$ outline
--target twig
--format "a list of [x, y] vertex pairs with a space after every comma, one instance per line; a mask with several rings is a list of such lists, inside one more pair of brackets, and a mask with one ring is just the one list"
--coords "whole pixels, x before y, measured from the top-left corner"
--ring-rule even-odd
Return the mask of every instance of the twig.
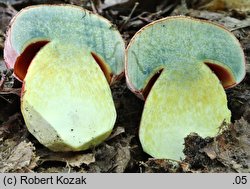
[[139, 2], [136, 2], [134, 6], [126, 20], [124, 22], [119, 29], [120, 31], [126, 26], [130, 19], [131, 19], [132, 15], [136, 9], [139, 4]]
[[14, 94], [18, 96], [21, 96], [21, 88], [5, 88], [0, 91], [0, 95], [3, 95]]
[[236, 30], [243, 29], [249, 27], [249, 25], [244, 25], [246, 26], [240, 26], [230, 29], [231, 32]]
[[157, 16], [161, 15], [162, 11], [161, 10], [155, 13], [153, 13], [146, 17], [139, 16], [138, 18], [143, 21], [146, 22], [150, 23], [150, 22], [154, 21], [151, 19], [155, 16]]
[[98, 11], [93, 1], [94, 0], [90, 0], [92, 11], [96, 14], [98, 14]]
[[13, 102], [7, 99], [1, 95], [0, 94], [0, 98], [1, 98], [11, 104]]
[[17, 14], [18, 11], [11, 5], [8, 3], [7, 6], [8, 10], [7, 8], [9, 15], [10, 13], [12, 17]]
[[139, 17], [143, 17], [145, 15], [146, 16], [150, 14], [149, 12], [142, 12], [142, 13], [130, 19], [130, 21], [134, 21], [138, 19]]
[[1, 74], [0, 86], [0, 90], [4, 88], [3, 87], [5, 80], [6, 79], [5, 74]]

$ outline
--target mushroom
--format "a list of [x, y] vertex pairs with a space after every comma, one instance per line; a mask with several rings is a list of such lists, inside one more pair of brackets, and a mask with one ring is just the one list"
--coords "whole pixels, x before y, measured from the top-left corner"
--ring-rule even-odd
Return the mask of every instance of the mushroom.
[[116, 118], [116, 112], [109, 84], [110, 85], [122, 75], [124, 67], [124, 56], [125, 46], [122, 37], [109, 21], [88, 11], [78, 7], [69, 5], [42, 5], [25, 8], [12, 20], [5, 44], [4, 55], [7, 66], [14, 69], [14, 73], [17, 78], [23, 82], [21, 98], [21, 109], [25, 122], [30, 133], [36, 137], [40, 143], [54, 151], [76, 151], [88, 149], [101, 143], [109, 136], [114, 126]]
[[193, 132], [197, 133], [203, 137], [214, 137], [219, 131], [219, 127], [224, 123], [230, 123], [231, 113], [227, 106], [227, 100], [225, 92], [223, 88], [229, 88], [238, 84], [245, 77], [245, 60], [243, 51], [240, 44], [233, 34], [228, 31], [221, 26], [210, 22], [182, 16], [165, 18], [151, 23], [140, 30], [135, 35], [131, 40], [126, 50], [125, 73], [128, 86], [139, 98], [146, 99], [140, 125], [139, 134], [140, 141], [145, 152], [156, 158], [165, 158], [177, 160], [184, 157], [183, 150], [184, 137]]

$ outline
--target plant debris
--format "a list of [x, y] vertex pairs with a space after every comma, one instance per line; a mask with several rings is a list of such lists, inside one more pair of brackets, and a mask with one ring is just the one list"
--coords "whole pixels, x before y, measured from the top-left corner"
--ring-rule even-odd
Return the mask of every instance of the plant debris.
[[200, 137], [196, 134], [189, 135], [185, 140], [185, 148], [184, 152], [186, 155], [185, 162], [190, 164], [189, 171], [212, 172], [235, 172], [246, 173], [250, 171], [250, 165], [249, 167], [250, 159], [250, 151], [249, 147], [250, 141], [250, 124], [242, 118], [233, 124], [223, 126], [223, 132], [214, 138], [208, 138], [204, 139]]
[[80, 168], [82, 164], [88, 165], [95, 162], [95, 158], [93, 153], [71, 153], [73, 152], [67, 153], [58, 153], [50, 151], [46, 149], [43, 149], [39, 151], [38, 150], [39, 162], [40, 165], [44, 163], [51, 162], [63, 162], [72, 167], [76, 167]]
[[0, 147], [1, 151], [0, 156], [0, 172], [33, 172], [32, 169], [34, 169], [39, 158], [40, 157], [36, 156], [34, 152], [35, 148], [31, 142], [22, 141], [18, 144], [10, 140], [5, 140], [5, 144], [4, 142]]
[[242, 119], [238, 120], [220, 135], [215, 138], [213, 142], [209, 144], [201, 150], [201, 152], [205, 152], [208, 157], [212, 160], [217, 160], [227, 167], [229, 167], [237, 172], [246, 173], [250, 172], [250, 125], [247, 121], [242, 118]]

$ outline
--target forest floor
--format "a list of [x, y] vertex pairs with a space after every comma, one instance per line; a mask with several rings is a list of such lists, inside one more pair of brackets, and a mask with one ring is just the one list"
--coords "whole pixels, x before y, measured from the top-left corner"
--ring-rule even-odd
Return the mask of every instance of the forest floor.
[[[225, 5], [207, 4], [209, 0], [180, 2], [172, 0], [141, 1], [125, 0], [102, 1], [98, 0], [64, 0], [55, 0], [51, 1], [43, 0], [0, 0], [0, 172], [169, 172], [173, 173], [180, 172], [250, 172], [250, 61], [250, 10], [243, 6], [228, 7]], [[128, 89], [124, 78], [112, 87], [113, 96], [118, 115], [114, 130], [110, 137], [100, 145], [93, 149], [81, 152], [59, 153], [53, 152], [44, 147], [27, 131], [20, 109], [20, 92], [21, 84], [12, 75], [12, 70], [7, 70], [4, 63], [3, 54], [5, 35], [10, 19], [20, 10], [24, 7], [42, 3], [59, 4], [63, 3], [74, 4], [92, 11], [105, 17], [118, 27], [127, 45], [131, 38], [140, 28], [153, 21], [167, 16], [178, 15], [184, 15], [212, 21], [223, 25], [235, 34], [242, 45], [247, 61], [247, 76], [239, 85], [226, 91], [228, 99], [228, 106], [232, 113], [232, 124], [221, 127], [222, 132], [213, 138], [202, 138], [193, 132], [185, 138], [185, 159], [179, 161], [154, 159], [144, 153], [140, 145], [138, 134], [139, 125], [144, 103]]]

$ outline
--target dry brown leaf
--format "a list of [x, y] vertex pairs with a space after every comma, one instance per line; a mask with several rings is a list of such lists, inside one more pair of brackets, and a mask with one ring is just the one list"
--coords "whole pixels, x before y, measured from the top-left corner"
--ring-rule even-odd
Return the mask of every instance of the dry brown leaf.
[[239, 168], [240, 172], [250, 172], [250, 124], [246, 121], [243, 119], [240, 120], [235, 123], [236, 130], [238, 127], [239, 131], [238, 129], [239, 136], [237, 138], [239, 142], [239, 145], [242, 149], [245, 154], [245, 164], [247, 167], [242, 168], [244, 169]]
[[125, 131], [124, 127], [116, 127], [108, 138], [107, 140], [106, 138], [106, 141], [110, 140], [123, 133], [125, 133]]
[[89, 172], [116, 172], [120, 173], [125, 171], [131, 159], [130, 148], [131, 139], [135, 136], [128, 136], [128, 137], [117, 140], [112, 140], [114, 141], [109, 142], [109, 144], [105, 143], [97, 147], [94, 151], [96, 161], [95, 162], [90, 164], [89, 167], [90, 167]]
[[30, 0], [1, 0], [1, 2], [6, 4], [13, 5], [17, 5], [25, 3], [26, 3]]
[[250, 64], [246, 64], [246, 71], [249, 75], [250, 73]]
[[208, 147], [207, 145], [207, 147], [202, 150], [202, 151], [206, 153], [211, 160], [215, 160], [213, 159], [217, 158], [217, 154], [214, 149], [215, 148]]
[[14, 141], [12, 141], [12, 142], [7, 145], [9, 145], [7, 149], [5, 151], [1, 151], [0, 156], [1, 161], [0, 168], [0, 172], [31, 172], [31, 168], [32, 170], [36, 165], [36, 161], [39, 159], [35, 156], [34, 152], [35, 148], [31, 142], [22, 141], [20, 143], [13, 147]]
[[213, 12], [205, 10], [192, 10], [191, 12], [190, 10], [189, 16], [195, 17], [197, 18], [204, 19], [219, 23], [231, 31], [233, 31], [246, 28], [250, 26], [250, 17], [245, 17], [247, 18], [241, 19], [235, 18], [231, 16], [229, 16], [224, 12]]
[[76, 155], [76, 156], [69, 159], [67, 160], [69, 161], [67, 161], [69, 165], [73, 167], [77, 167], [79, 168], [82, 164], [89, 165], [91, 163], [95, 162], [95, 158], [93, 154], [91, 153], [86, 154]]
[[120, 144], [118, 143], [116, 147], [117, 147], [117, 154], [115, 160], [116, 163], [115, 166], [114, 172], [119, 173], [123, 173], [127, 167], [131, 157], [130, 154], [130, 150], [128, 145], [124, 146], [124, 147]]
[[[0, 30], [0, 49], [3, 49], [4, 47], [4, 35], [3, 31]], [[4, 69], [3, 68], [0, 62], [0, 71]]]
[[185, 164], [184, 166], [184, 162], [181, 166], [180, 162], [175, 161], [171, 160], [163, 159], [158, 159], [150, 158], [149, 160], [145, 162], [141, 162], [141, 171], [147, 173], [164, 173], [169, 172], [167, 173], [172, 173], [181, 172], [179, 171], [183, 168], [182, 167], [186, 166], [186, 169], [188, 169], [188, 164]]
[[[1, 58], [0, 61], [0, 73], [3, 73], [6, 69], [6, 67], [4, 62]], [[2, 41], [3, 42], [3, 40], [2, 38], [1, 40], [1, 37], [0, 35], [0, 42], [1, 43], [1, 41], [2, 39]], [[3, 43], [0, 45], [2, 45], [3, 48]], [[0, 32], [1, 32], [1, 31], [0, 30]]]
[[211, 143], [207, 145], [207, 146], [200, 150], [201, 152], [205, 152], [208, 156], [212, 160], [216, 159], [225, 165], [225, 166], [230, 167], [234, 170], [238, 172], [250, 172], [250, 124], [242, 118], [243, 119], [237, 120], [235, 124], [230, 127], [221, 134], [215, 138], [214, 142]]
[[124, 7], [124, 4], [129, 3], [134, 2], [134, 0], [103, 0], [105, 1], [101, 4], [101, 8], [104, 9], [114, 6], [119, 5], [123, 5]]
[[93, 173], [104, 172], [111, 172], [113, 169], [115, 165], [115, 161], [114, 160], [117, 153], [117, 152], [114, 146], [111, 146], [105, 143], [103, 143], [95, 149], [94, 153], [96, 161], [95, 162], [90, 164], [89, 166], [90, 168], [89, 172], [95, 172]]
[[243, 11], [250, 11], [250, 1], [248, 0], [212, 0], [212, 1], [205, 5], [199, 8], [202, 8], [200, 9], [217, 10], [228, 10], [235, 9]]
[[[56, 167], [51, 166], [49, 167], [38, 167], [37, 172], [42, 173], [75, 173], [77, 172], [73, 169], [72, 169], [69, 167], [56, 166]], [[78, 170], [77, 173], [85, 173], [85, 171], [83, 170]]]
[[[8, 117], [8, 120], [2, 123], [2, 125], [0, 127], [0, 140], [4, 140], [6, 138], [12, 138], [10, 137], [16, 134], [16, 133], [20, 134], [20, 136], [26, 132], [27, 131], [25, 127], [24, 129], [23, 126], [21, 115], [20, 113], [16, 113], [13, 115]], [[1, 114], [1, 110], [0, 112]]]
[[1, 32], [5, 33], [4, 32], [6, 31], [7, 27], [7, 26], [9, 23], [11, 19], [17, 12], [12, 6], [11, 7], [9, 3], [8, 5], [9, 1], [6, 6], [0, 5], [0, 20], [1, 20], [0, 24], [0, 28]]
[[93, 154], [92, 153], [76, 152], [64, 152], [66, 153], [58, 152], [53, 152], [46, 149], [42, 149], [44, 150], [40, 150], [37, 152], [40, 157], [40, 163], [38, 164], [41, 164], [45, 162], [63, 162], [70, 166], [75, 167], [79, 167], [83, 164], [88, 165], [91, 163], [95, 162], [95, 158]]

